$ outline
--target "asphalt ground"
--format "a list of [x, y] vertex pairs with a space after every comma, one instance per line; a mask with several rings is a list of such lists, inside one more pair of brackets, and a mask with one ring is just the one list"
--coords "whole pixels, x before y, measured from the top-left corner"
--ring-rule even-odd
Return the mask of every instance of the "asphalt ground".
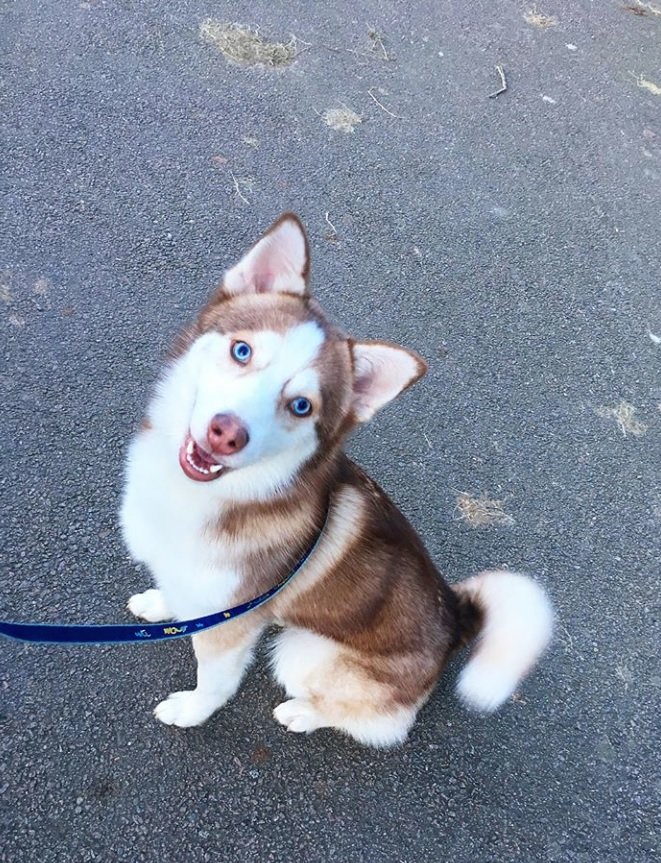
[[[0, 3], [2, 206], [0, 216], [1, 446], [0, 613], [8, 618], [47, 621], [129, 621], [124, 601], [149, 580], [129, 562], [116, 525], [124, 451], [173, 336], [201, 304], [221, 274], [284, 208], [298, 211], [310, 229], [314, 291], [332, 314], [357, 336], [393, 339], [415, 348], [430, 361], [430, 375], [355, 437], [349, 450], [392, 495], [419, 530], [450, 581], [494, 565], [529, 570], [548, 588], [559, 616], [555, 642], [534, 675], [500, 713], [484, 720], [466, 712], [452, 694], [459, 658], [422, 712], [407, 744], [391, 751], [371, 751], [326, 730], [305, 738], [286, 733], [270, 716], [281, 695], [260, 657], [237, 698], [202, 728], [187, 731], [159, 726], [150, 709], [170, 691], [192, 685], [194, 670], [189, 644], [62, 648], [0, 643], [0, 860], [7, 863], [66, 861], [389, 861], [645, 863], [654, 859], [658, 841], [660, 460], [661, 20], [656, 4], [547, 0], [536, 9], [556, 22], [526, 21], [524, 2], [345, 2], [30, 2]], [[263, 39], [287, 43], [294, 33], [300, 55], [284, 68], [238, 67], [199, 34], [208, 18], [257, 26]], [[461, 494], [501, 501], [501, 522], [473, 528], [456, 505]], [[349, 133], [327, 125], [327, 110], [349, 108], [363, 119]], [[503, 67], [508, 91], [488, 99], [500, 85], [496, 64]]]

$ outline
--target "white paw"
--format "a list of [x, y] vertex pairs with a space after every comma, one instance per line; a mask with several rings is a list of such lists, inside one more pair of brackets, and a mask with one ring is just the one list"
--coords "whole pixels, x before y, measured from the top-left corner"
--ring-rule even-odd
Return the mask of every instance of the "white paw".
[[306, 699], [295, 698], [282, 703], [275, 708], [273, 712], [274, 718], [292, 732], [300, 733], [313, 731], [322, 725], [321, 720], [312, 704]]
[[167, 620], [172, 617], [167, 608], [161, 591], [157, 589], [148, 589], [142, 593], [136, 594], [130, 597], [127, 606], [130, 612], [136, 617], [151, 622], [159, 622]]
[[154, 714], [157, 719], [167, 725], [175, 725], [179, 727], [190, 727], [199, 725], [206, 721], [219, 707], [218, 699], [212, 699], [193, 690], [175, 692], [155, 707]]

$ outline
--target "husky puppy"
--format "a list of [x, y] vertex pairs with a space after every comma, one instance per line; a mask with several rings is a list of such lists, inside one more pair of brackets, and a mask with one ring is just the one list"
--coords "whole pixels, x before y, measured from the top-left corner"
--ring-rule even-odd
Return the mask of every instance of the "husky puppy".
[[275, 623], [280, 628], [272, 648], [272, 670], [289, 697], [274, 709], [274, 718], [291, 732], [308, 732], [328, 726], [369, 745], [383, 747], [402, 742], [454, 651], [476, 639], [473, 652], [459, 679], [458, 694], [472, 708], [490, 712], [508, 699], [550, 641], [553, 615], [543, 591], [530, 578], [511, 572], [485, 572], [451, 587], [441, 578], [414, 529], [381, 488], [341, 451], [347, 434], [424, 375], [427, 364], [415, 353], [385, 341], [356, 342], [331, 323], [308, 291], [309, 251], [305, 230], [295, 214], [283, 214], [225, 278], [190, 329], [182, 335], [129, 450], [121, 520], [125, 541], [134, 559], [148, 566], [158, 586], [130, 597], [129, 610], [149, 622], [204, 616], [257, 596], [281, 580], [321, 533], [320, 542], [302, 569], [282, 591], [257, 610], [192, 638], [197, 664], [197, 684], [192, 690], [173, 693], [155, 708], [155, 716], [165, 724], [186, 727], [202, 724], [236, 693], [262, 631]]

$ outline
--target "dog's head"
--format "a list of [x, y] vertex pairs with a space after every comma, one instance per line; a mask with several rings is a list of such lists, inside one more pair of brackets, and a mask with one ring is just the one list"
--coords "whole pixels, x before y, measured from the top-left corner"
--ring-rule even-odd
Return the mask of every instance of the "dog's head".
[[333, 452], [352, 426], [369, 420], [375, 412], [423, 375], [427, 366], [417, 354], [385, 342], [355, 342], [327, 321], [320, 307], [308, 294], [309, 252], [305, 230], [296, 215], [283, 214], [237, 265], [228, 271], [215, 296], [202, 311], [168, 377], [161, 386], [161, 409], [170, 413], [160, 418], [178, 438], [180, 468], [191, 481], [207, 483], [241, 475], [255, 486], [262, 477], [268, 486], [288, 484], [306, 462]]

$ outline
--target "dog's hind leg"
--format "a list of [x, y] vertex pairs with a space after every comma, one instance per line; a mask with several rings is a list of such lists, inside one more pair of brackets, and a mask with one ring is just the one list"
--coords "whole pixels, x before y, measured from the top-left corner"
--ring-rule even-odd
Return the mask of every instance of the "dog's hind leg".
[[302, 629], [288, 628], [276, 638], [272, 658], [272, 664], [276, 679], [284, 686], [290, 698], [274, 708], [274, 718], [292, 732], [310, 732], [319, 728], [330, 727], [348, 734], [361, 743], [377, 747], [393, 746], [404, 741], [428, 692], [424, 691], [414, 703], [402, 704], [394, 700], [391, 686], [378, 680], [348, 651], [334, 641]]
[[171, 619], [173, 615], [169, 611], [162, 593], [159, 589], [152, 588], [138, 594], [132, 595], [128, 601], [127, 606], [130, 612], [136, 617], [154, 623]]
[[200, 725], [228, 701], [237, 691], [244, 674], [252, 659], [255, 645], [266, 623], [263, 617], [254, 611], [246, 622], [239, 620], [227, 623], [192, 638], [197, 664], [197, 684], [194, 690], [175, 692], [155, 707], [154, 714], [164, 724], [185, 727]]
[[294, 698], [281, 703], [273, 711], [274, 718], [291, 732], [308, 733], [320, 728], [329, 727], [347, 734], [362, 744], [379, 748], [385, 748], [402, 743], [406, 738], [415, 720], [420, 704], [408, 706], [382, 708], [382, 713], [377, 706], [371, 710], [358, 700], [342, 702], [333, 700], [333, 693], [329, 692], [326, 696], [312, 695], [310, 699]]

